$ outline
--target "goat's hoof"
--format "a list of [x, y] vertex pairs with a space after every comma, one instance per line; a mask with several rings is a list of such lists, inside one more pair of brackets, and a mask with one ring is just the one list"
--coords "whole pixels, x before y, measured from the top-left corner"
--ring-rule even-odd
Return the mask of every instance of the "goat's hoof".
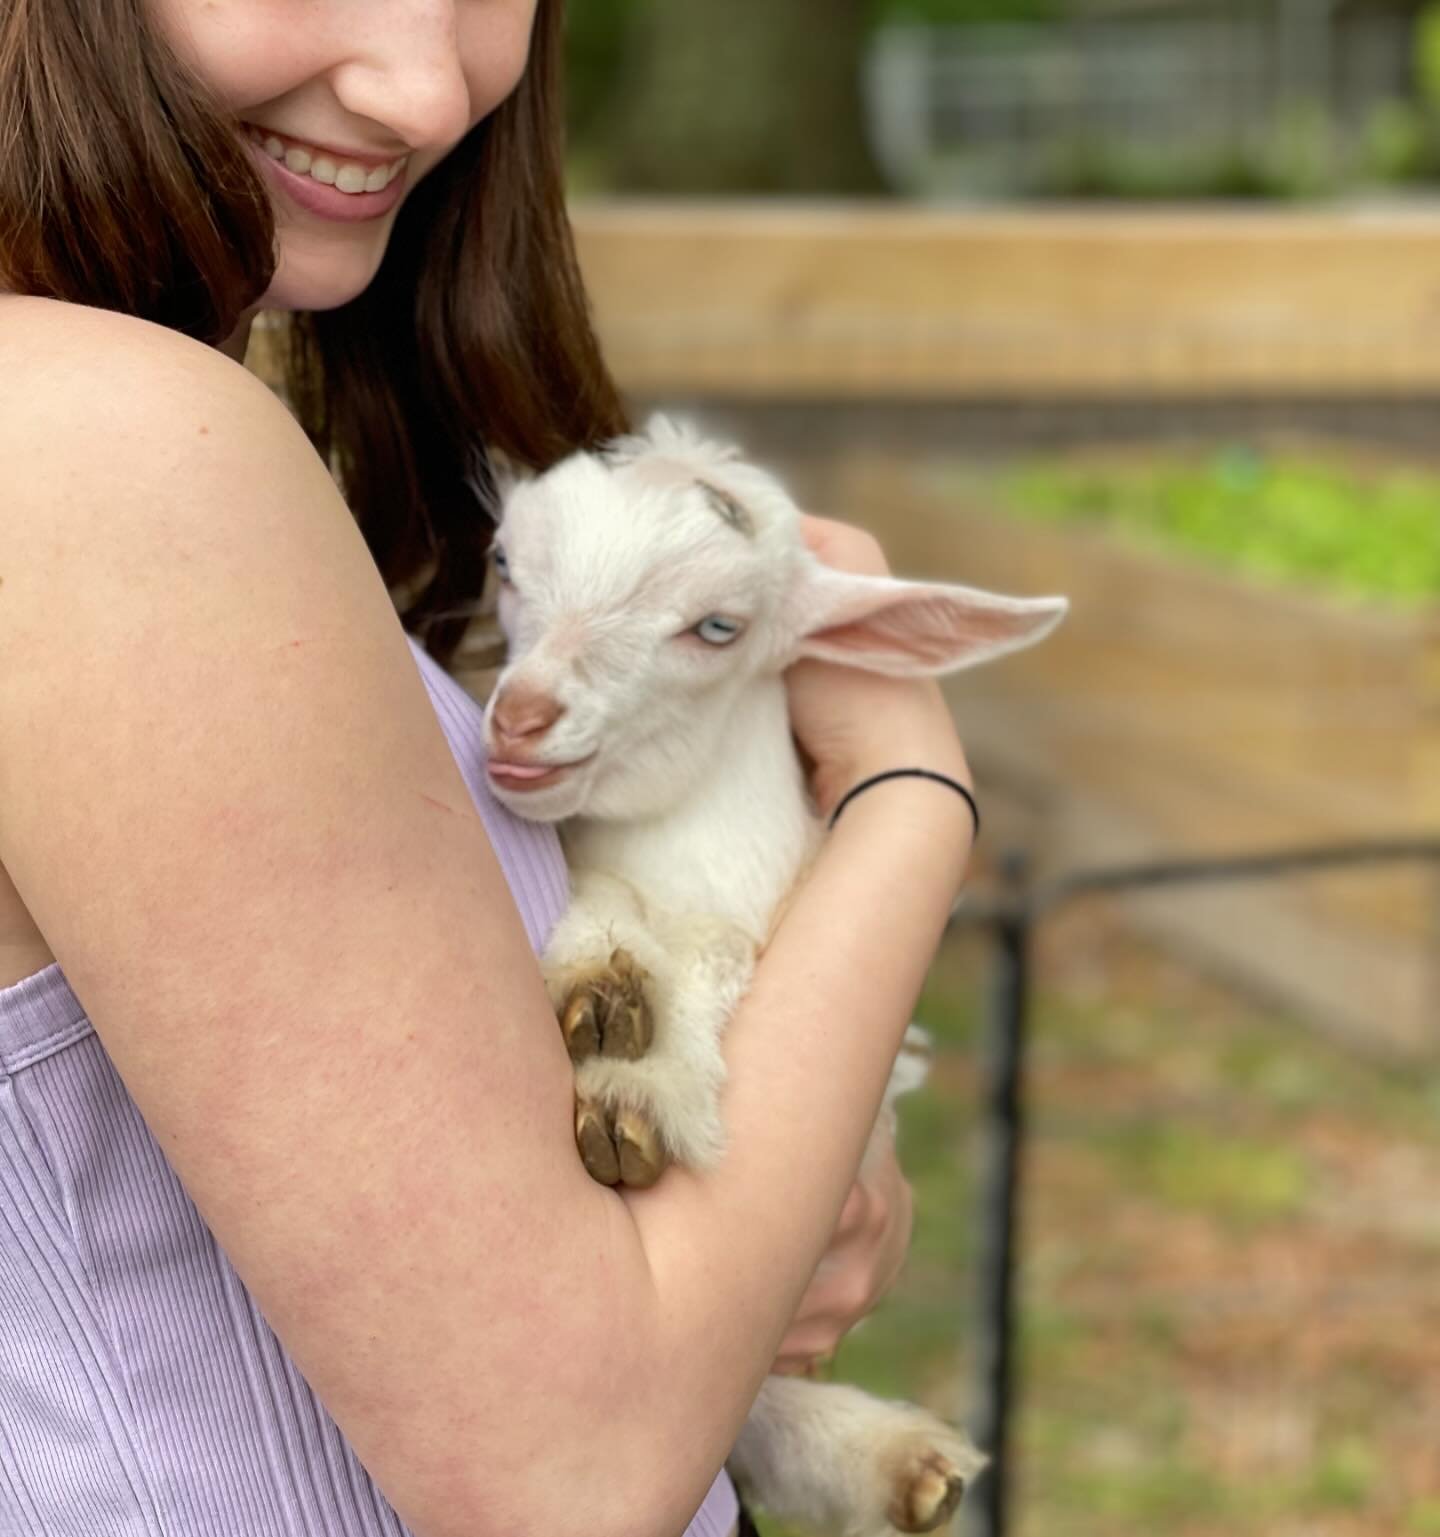
[[615, 1142], [618, 1154], [621, 1182], [632, 1188], [647, 1188], [655, 1183], [667, 1165], [668, 1158], [653, 1125], [638, 1111], [626, 1108], [619, 1111], [615, 1118]]
[[645, 1055], [653, 1042], [653, 1018], [644, 990], [648, 976], [625, 949], [615, 949], [608, 964], [588, 976], [571, 990], [560, 1012], [560, 1025], [571, 1060], [577, 1064], [596, 1054], [633, 1060]]
[[948, 1521], [958, 1506], [965, 1490], [965, 1477], [940, 1450], [931, 1447], [917, 1452], [902, 1467], [896, 1480], [887, 1516], [893, 1526], [905, 1533], [921, 1533], [933, 1531]]
[[647, 1188], [655, 1183], [671, 1160], [653, 1125], [643, 1112], [626, 1106], [611, 1112], [598, 1100], [578, 1098], [576, 1108], [575, 1132], [577, 1148], [586, 1171], [595, 1182], [610, 1186], [621, 1184], [631, 1188]]
[[600, 1036], [594, 996], [578, 988], [568, 997], [561, 1014], [560, 1023], [567, 1050], [572, 1061], [578, 1063], [599, 1052]]
[[610, 1133], [604, 1108], [596, 1102], [581, 1100], [576, 1105], [576, 1143], [585, 1169], [594, 1181], [609, 1186], [619, 1184], [621, 1176], [620, 1159]]
[[653, 1019], [644, 989], [649, 976], [625, 949], [616, 949], [611, 956], [611, 971], [617, 990], [610, 1000], [611, 1005], [605, 1023], [601, 1054], [635, 1060], [647, 1054], [653, 1041]]

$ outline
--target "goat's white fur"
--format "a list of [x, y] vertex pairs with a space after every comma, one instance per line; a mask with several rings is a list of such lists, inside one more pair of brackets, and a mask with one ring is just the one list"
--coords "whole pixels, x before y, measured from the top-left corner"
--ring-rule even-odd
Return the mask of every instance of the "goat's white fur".
[[[820, 566], [803, 546], [796, 506], [774, 476], [660, 416], [641, 435], [614, 443], [603, 455], [574, 455], [537, 479], [507, 488], [497, 537], [510, 571], [499, 601], [510, 656], [489, 704], [488, 725], [505, 690], [522, 686], [563, 707], [533, 756], [540, 762], [579, 765], [542, 788], [496, 791], [520, 815], [563, 823], [573, 902], [551, 938], [543, 962], [552, 1000], [561, 1007], [576, 982], [624, 948], [648, 975], [646, 994], [656, 1023], [653, 1046], [637, 1061], [596, 1055], [577, 1065], [577, 1088], [584, 1098], [642, 1110], [678, 1161], [704, 1170], [723, 1154], [721, 1038], [783, 901], [821, 836], [790, 735], [781, 670], [808, 654], [898, 675], [952, 671], [1040, 639], [1064, 615], [1063, 599], [1009, 599], [971, 589], [848, 576]], [[769, 1378], [730, 1462], [743, 1487], [775, 1514], [857, 1537], [893, 1532], [885, 1513], [901, 1466], [929, 1446], [941, 1450], [967, 1480], [984, 1462], [964, 1438], [922, 1411], [837, 1386]], [[743, 619], [745, 632], [726, 647], [708, 645], [693, 628], [714, 613]], [[925, 1074], [913, 1053], [902, 1053], [882, 1111]]]

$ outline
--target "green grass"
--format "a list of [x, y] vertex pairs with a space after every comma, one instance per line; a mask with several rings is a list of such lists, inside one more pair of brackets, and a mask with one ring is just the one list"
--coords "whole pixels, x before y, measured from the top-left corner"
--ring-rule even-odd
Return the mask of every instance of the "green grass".
[[1361, 1510], [1369, 1502], [1382, 1475], [1380, 1459], [1371, 1443], [1357, 1437], [1351, 1437], [1324, 1448], [1304, 1483], [1302, 1495], [1303, 1503], [1317, 1512]]
[[1136, 1193], [1172, 1211], [1196, 1211], [1233, 1227], [1294, 1216], [1303, 1210], [1307, 1178], [1303, 1160], [1280, 1140], [1262, 1141], [1251, 1137], [1228, 1135], [1224, 1128], [1164, 1121], [1141, 1120], [1096, 1129], [1092, 1136], [1100, 1150], [1114, 1165], [1114, 1177], [1125, 1179]]
[[1003, 473], [994, 488], [1002, 508], [1018, 516], [1105, 529], [1139, 544], [1187, 555], [1267, 582], [1299, 586], [1355, 598], [1411, 605], [1440, 597], [1440, 475], [1404, 468], [1368, 472], [1291, 451], [1266, 452], [1238, 445], [1207, 454], [1158, 454], [1086, 461], [1038, 460]]
[[1414, 1537], [1440, 1537], [1440, 1498], [1426, 1497], [1412, 1503], [1406, 1512], [1404, 1531]]

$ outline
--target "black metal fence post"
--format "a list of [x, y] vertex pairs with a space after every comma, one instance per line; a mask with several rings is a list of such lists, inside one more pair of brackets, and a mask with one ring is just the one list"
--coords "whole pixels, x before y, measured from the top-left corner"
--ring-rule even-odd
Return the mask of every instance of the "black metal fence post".
[[1440, 1041], [1440, 857], [1429, 868], [1429, 915], [1430, 975], [1428, 979], [1428, 1010], [1437, 1041]]
[[1001, 858], [1001, 900], [993, 921], [995, 936], [987, 1041], [982, 1205], [982, 1241], [979, 1308], [979, 1405], [974, 1439], [992, 1459], [968, 1507], [975, 1537], [1004, 1537], [1008, 1473], [1007, 1446], [1014, 1352], [1014, 1267], [1024, 1109], [1023, 1077], [1032, 918], [1028, 896], [1028, 859], [1022, 852], [1011, 850]]

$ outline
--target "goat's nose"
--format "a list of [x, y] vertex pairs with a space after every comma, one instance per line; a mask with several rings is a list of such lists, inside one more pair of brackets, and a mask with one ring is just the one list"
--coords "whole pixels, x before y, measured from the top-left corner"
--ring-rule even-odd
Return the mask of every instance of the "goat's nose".
[[504, 737], [515, 739], [542, 735], [564, 712], [564, 708], [554, 697], [539, 690], [522, 684], [507, 688], [497, 698], [492, 719], [497, 732]]

